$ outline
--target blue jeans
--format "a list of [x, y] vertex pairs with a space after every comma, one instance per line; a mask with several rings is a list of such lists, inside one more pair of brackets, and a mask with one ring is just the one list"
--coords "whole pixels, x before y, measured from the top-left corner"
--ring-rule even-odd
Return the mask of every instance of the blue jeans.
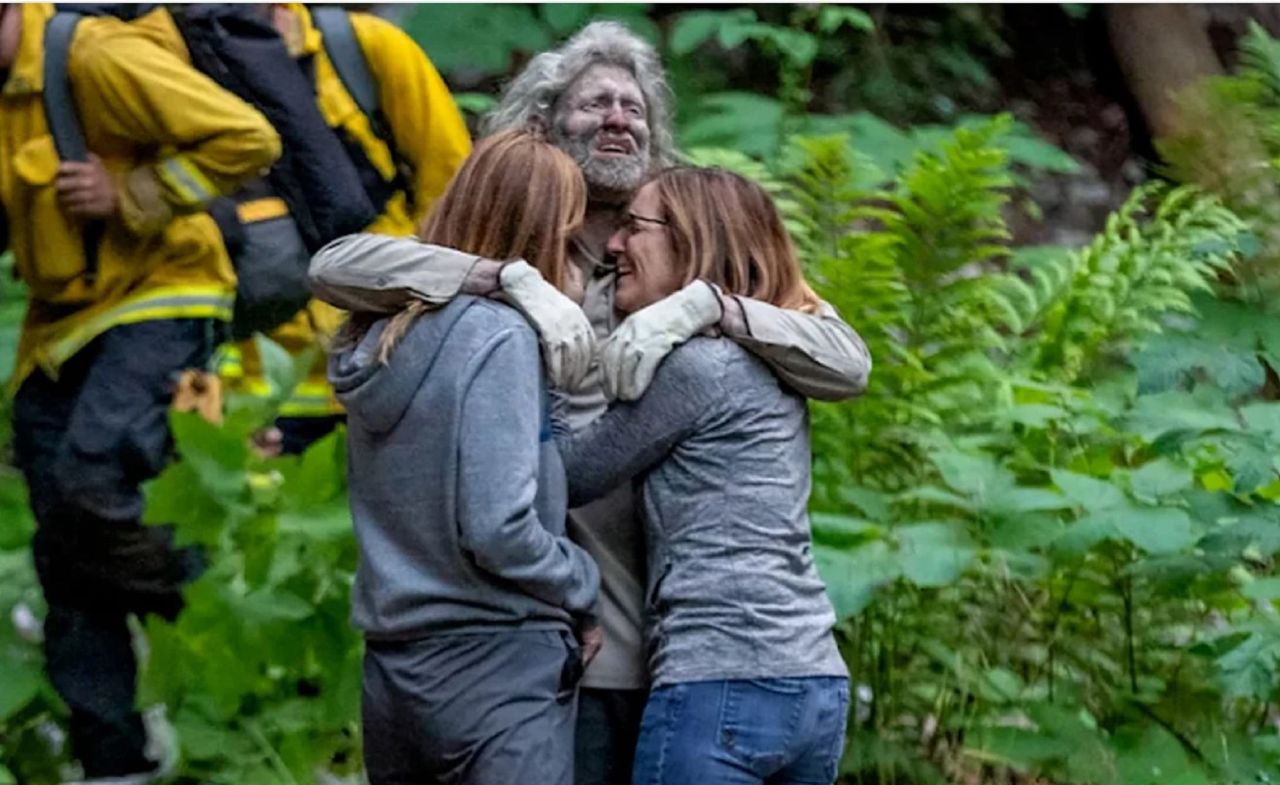
[[643, 718], [631, 785], [832, 785], [843, 749], [849, 698], [848, 679], [839, 677], [810, 677], [690, 682], [665, 686], [652, 690]]

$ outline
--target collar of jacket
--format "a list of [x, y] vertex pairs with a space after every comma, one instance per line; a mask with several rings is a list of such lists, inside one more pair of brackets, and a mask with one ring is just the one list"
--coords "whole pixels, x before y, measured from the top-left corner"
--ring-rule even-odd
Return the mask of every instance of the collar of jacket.
[[303, 3], [289, 3], [286, 7], [291, 14], [294, 21], [289, 31], [283, 36], [290, 55], [296, 59], [317, 54], [322, 48], [322, 37], [319, 31], [314, 25], [309, 11]]
[[47, 21], [53, 16], [54, 6], [45, 2], [19, 5], [22, 16], [22, 29], [18, 52], [10, 71], [9, 77], [0, 91], [6, 96], [18, 96], [37, 93], [43, 91], [44, 39], [44, 31]]

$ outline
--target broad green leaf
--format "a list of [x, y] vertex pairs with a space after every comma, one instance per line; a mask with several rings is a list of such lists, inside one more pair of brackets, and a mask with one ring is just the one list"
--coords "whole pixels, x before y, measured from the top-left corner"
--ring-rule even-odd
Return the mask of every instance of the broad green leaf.
[[933, 485], [925, 485], [906, 491], [897, 498], [899, 502], [920, 502], [948, 507], [967, 512], [975, 512], [976, 508], [972, 500], [964, 496]]
[[705, 42], [717, 36], [718, 32], [727, 25], [738, 26], [756, 21], [755, 12], [749, 9], [735, 9], [728, 11], [696, 11], [683, 13], [677, 19], [672, 29], [668, 43], [672, 54], [679, 56], [688, 55]]
[[846, 548], [857, 547], [870, 540], [878, 539], [884, 535], [880, 526], [865, 520], [837, 514], [816, 512], [810, 516], [814, 542], [837, 548]]
[[1127, 419], [1127, 425], [1135, 430], [1145, 441], [1152, 442], [1162, 435], [1174, 431], [1184, 431], [1196, 434], [1221, 430], [1234, 431], [1239, 427], [1232, 411], [1219, 393], [1203, 388], [1193, 394], [1179, 391], [1140, 396]]
[[246, 486], [245, 464], [247, 460], [248, 447], [241, 436], [207, 422], [195, 413], [171, 413], [170, 421], [178, 451], [201, 485], [215, 500], [232, 502], [245, 492]]
[[1129, 360], [1138, 371], [1140, 390], [1145, 393], [1166, 392], [1186, 385], [1198, 375], [1211, 379], [1215, 385], [1232, 394], [1247, 393], [1260, 387], [1265, 381], [1265, 371], [1254, 350], [1228, 346], [1219, 341], [1207, 339], [1200, 335], [1179, 332], [1151, 337]]
[[211, 547], [216, 545], [229, 520], [229, 512], [222, 504], [234, 503], [234, 499], [220, 499], [210, 494], [190, 462], [179, 462], [169, 466], [155, 479], [143, 484], [146, 503], [143, 522], [153, 525], [174, 524], [176, 545], [184, 545], [196, 543]]
[[1017, 699], [1025, 689], [1025, 684], [1016, 674], [1005, 668], [991, 668], [983, 673], [986, 684], [1000, 696], [1001, 702], [1008, 702]]
[[1273, 693], [1276, 678], [1277, 664], [1280, 659], [1280, 627], [1273, 625], [1266, 627], [1253, 627], [1251, 633], [1230, 650], [1218, 658], [1217, 663], [1220, 679], [1224, 690], [1228, 696], [1248, 697], [1264, 699]]
[[577, 3], [550, 3], [538, 6], [541, 17], [554, 32], [561, 35], [571, 34], [591, 20], [593, 7], [591, 4]]
[[1074, 174], [1082, 171], [1079, 162], [1071, 155], [1047, 141], [1038, 137], [1028, 129], [1023, 133], [1011, 134], [1002, 142], [1012, 162], [1034, 169], [1065, 174]]
[[1048, 544], [1063, 533], [1064, 525], [1057, 517], [1047, 515], [1022, 514], [1020, 515], [1002, 516], [993, 523], [989, 535], [990, 544], [995, 548], [1019, 550], [1035, 548]]
[[1112, 483], [1062, 469], [1055, 469], [1050, 473], [1054, 482], [1073, 503], [1091, 512], [1113, 508], [1125, 503], [1124, 493]]
[[453, 93], [454, 100], [459, 109], [465, 113], [473, 115], [483, 115], [495, 108], [497, 102], [495, 98], [488, 94], [472, 92]]
[[1082, 556], [1097, 543], [1120, 536], [1112, 516], [1107, 512], [1098, 512], [1087, 515], [1068, 527], [1052, 544], [1053, 551], [1059, 555], [1072, 558]]
[[12, 474], [0, 474], [0, 551], [19, 549], [26, 547], [34, 531], [35, 525], [28, 500], [25, 483], [16, 472]]
[[340, 540], [350, 536], [352, 529], [352, 519], [349, 504], [344, 496], [321, 505], [282, 510], [278, 515], [277, 522], [278, 529], [281, 534], [301, 535], [311, 540], [323, 541], [330, 540]]
[[998, 514], [1011, 515], [1069, 509], [1072, 501], [1062, 494], [1047, 488], [1038, 488], [1018, 487], [1006, 490], [995, 495], [990, 501], [990, 508]]
[[1119, 508], [1112, 508], [1093, 514], [1107, 519], [1119, 536], [1129, 541], [1146, 552], [1156, 554], [1168, 554], [1178, 552], [1195, 544], [1197, 537], [1193, 529], [1190, 518], [1184, 510], [1177, 508], [1144, 507], [1128, 504]]
[[411, 6], [403, 27], [429, 55], [436, 67], [446, 73], [468, 71], [503, 75], [511, 65], [513, 54], [538, 52], [549, 48], [553, 42], [546, 28], [527, 6], [502, 4], [480, 5], [443, 3]]
[[1238, 557], [1251, 550], [1264, 559], [1280, 551], [1280, 510], [1261, 508], [1237, 511], [1233, 516], [1218, 519], [1219, 526], [1204, 537], [1200, 547], [1207, 553], [1220, 553]]
[[1012, 472], [999, 465], [990, 456], [956, 451], [937, 451], [930, 457], [949, 487], [972, 497], [984, 506], [994, 496], [1004, 492], [1013, 487], [1015, 483]]
[[263, 376], [270, 386], [272, 400], [282, 401], [289, 396], [301, 381], [305, 379], [313, 366], [319, 352], [318, 347], [310, 347], [296, 356], [290, 354], [280, 345], [259, 333], [254, 335], [254, 343], [260, 358]]
[[1269, 601], [1280, 599], [1280, 577], [1273, 576], [1254, 580], [1242, 587], [1242, 594], [1251, 599]]
[[898, 560], [904, 577], [916, 584], [925, 587], [938, 587], [948, 585], [958, 579], [975, 556], [975, 552], [963, 528], [957, 524], [927, 522], [897, 527], [892, 531], [898, 546]]
[[818, 28], [822, 33], [829, 34], [835, 32], [845, 25], [859, 31], [870, 32], [875, 28], [874, 22], [868, 14], [860, 9], [851, 6], [833, 5], [822, 5], [819, 10], [818, 23]]
[[1178, 494], [1191, 487], [1193, 480], [1191, 473], [1187, 468], [1179, 466], [1167, 459], [1162, 458], [1147, 463], [1131, 474], [1131, 488], [1135, 495], [1145, 500], [1154, 501], [1162, 497]]
[[877, 590], [900, 576], [898, 561], [884, 541], [875, 540], [853, 550], [835, 549], [816, 544], [813, 549], [816, 566], [827, 587], [827, 593], [833, 604], [838, 620], [859, 614], [871, 601]]
[[[39, 663], [16, 658], [4, 655], [5, 675], [0, 681], [0, 726], [4, 725], [4, 720], [23, 708], [37, 696], [43, 682], [42, 670]], [[0, 656], [6, 654], [0, 649]]]
[[839, 488], [839, 499], [856, 507], [867, 517], [876, 521], [886, 521], [890, 516], [890, 500], [886, 494], [868, 488], [846, 485]]
[[772, 153], [779, 146], [779, 133], [783, 112], [782, 104], [766, 96], [741, 92], [719, 92], [700, 97], [680, 129], [679, 140], [682, 147], [704, 147], [724, 146], [733, 147], [747, 154], [763, 156]]
[[977, 739], [972, 748], [966, 749], [966, 752], [980, 759], [1026, 766], [1065, 757], [1071, 750], [1070, 742], [1035, 730], [1011, 727], [990, 727], [981, 729], [976, 735]]
[[1240, 414], [1247, 428], [1260, 434], [1274, 444], [1280, 447], [1280, 402], [1257, 402], [1240, 408]]
[[315, 611], [310, 603], [295, 595], [283, 590], [262, 589], [251, 593], [243, 597], [238, 606], [248, 619], [258, 622], [268, 622], [283, 621], [296, 622], [305, 619]]

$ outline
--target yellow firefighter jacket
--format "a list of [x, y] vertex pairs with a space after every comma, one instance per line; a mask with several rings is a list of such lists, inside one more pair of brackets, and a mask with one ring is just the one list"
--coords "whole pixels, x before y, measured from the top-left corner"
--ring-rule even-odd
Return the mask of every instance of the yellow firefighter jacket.
[[[350, 13], [354, 33], [378, 88], [380, 106], [399, 155], [413, 168], [413, 205], [411, 213], [405, 193], [394, 195], [366, 231], [401, 236], [410, 236], [470, 151], [470, 135], [446, 85], [425, 54], [411, 38], [393, 24], [366, 13]], [[341, 129], [360, 143], [370, 162], [389, 180], [396, 172], [391, 149], [373, 133], [368, 119], [347, 91], [324, 50], [320, 32], [313, 26], [308, 10], [301, 4], [290, 4], [297, 27], [285, 37], [295, 57], [313, 56], [318, 107], [330, 126]], [[269, 336], [295, 357], [313, 345], [322, 348], [309, 374], [280, 409], [281, 416], [323, 416], [342, 412], [327, 381], [323, 348], [344, 317], [341, 311], [317, 300]], [[255, 347], [250, 340], [235, 346], [222, 370], [231, 388], [258, 394], [268, 393]]]
[[192, 68], [180, 36], [166, 12], [157, 11], [131, 24], [109, 17], [83, 19], [76, 29], [67, 68], [87, 145], [119, 182], [120, 215], [105, 222], [95, 276], [87, 276], [81, 223], [65, 214], [58, 205], [54, 179], [60, 162], [42, 105], [44, 26], [54, 11], [50, 4], [22, 5], [22, 30], [18, 53], [0, 92], [0, 200], [7, 211], [16, 272], [28, 287], [29, 303], [20, 338], [12, 384], [15, 388], [37, 367], [55, 376], [61, 364], [101, 333], [115, 325], [164, 318], [203, 317], [229, 320], [234, 288], [234, 274], [217, 229], [202, 209], [211, 198], [264, 171], [280, 154], [278, 135], [261, 114]]

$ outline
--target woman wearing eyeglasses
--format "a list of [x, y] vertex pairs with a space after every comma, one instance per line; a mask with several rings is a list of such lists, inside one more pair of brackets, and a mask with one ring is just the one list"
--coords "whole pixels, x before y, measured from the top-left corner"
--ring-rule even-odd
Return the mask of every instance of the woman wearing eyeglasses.
[[[833, 783], [843, 744], [849, 692], [847, 671], [833, 638], [834, 613], [814, 565], [806, 507], [810, 488], [808, 421], [804, 402], [753, 355], [734, 342], [704, 335], [675, 348], [657, 368], [652, 384], [638, 402], [616, 404], [590, 428], [575, 435], [557, 432], [573, 505], [585, 503], [634, 476], [642, 490], [648, 545], [648, 647], [652, 684], [635, 759], [633, 785], [714, 785], [718, 783]], [[662, 172], [641, 188], [630, 203], [628, 221], [608, 242], [619, 266], [615, 309], [632, 314], [701, 296], [717, 301], [746, 296], [783, 308], [814, 312], [821, 303], [803, 280], [791, 243], [774, 206], [764, 190], [737, 175], [719, 169], [683, 168]]]

